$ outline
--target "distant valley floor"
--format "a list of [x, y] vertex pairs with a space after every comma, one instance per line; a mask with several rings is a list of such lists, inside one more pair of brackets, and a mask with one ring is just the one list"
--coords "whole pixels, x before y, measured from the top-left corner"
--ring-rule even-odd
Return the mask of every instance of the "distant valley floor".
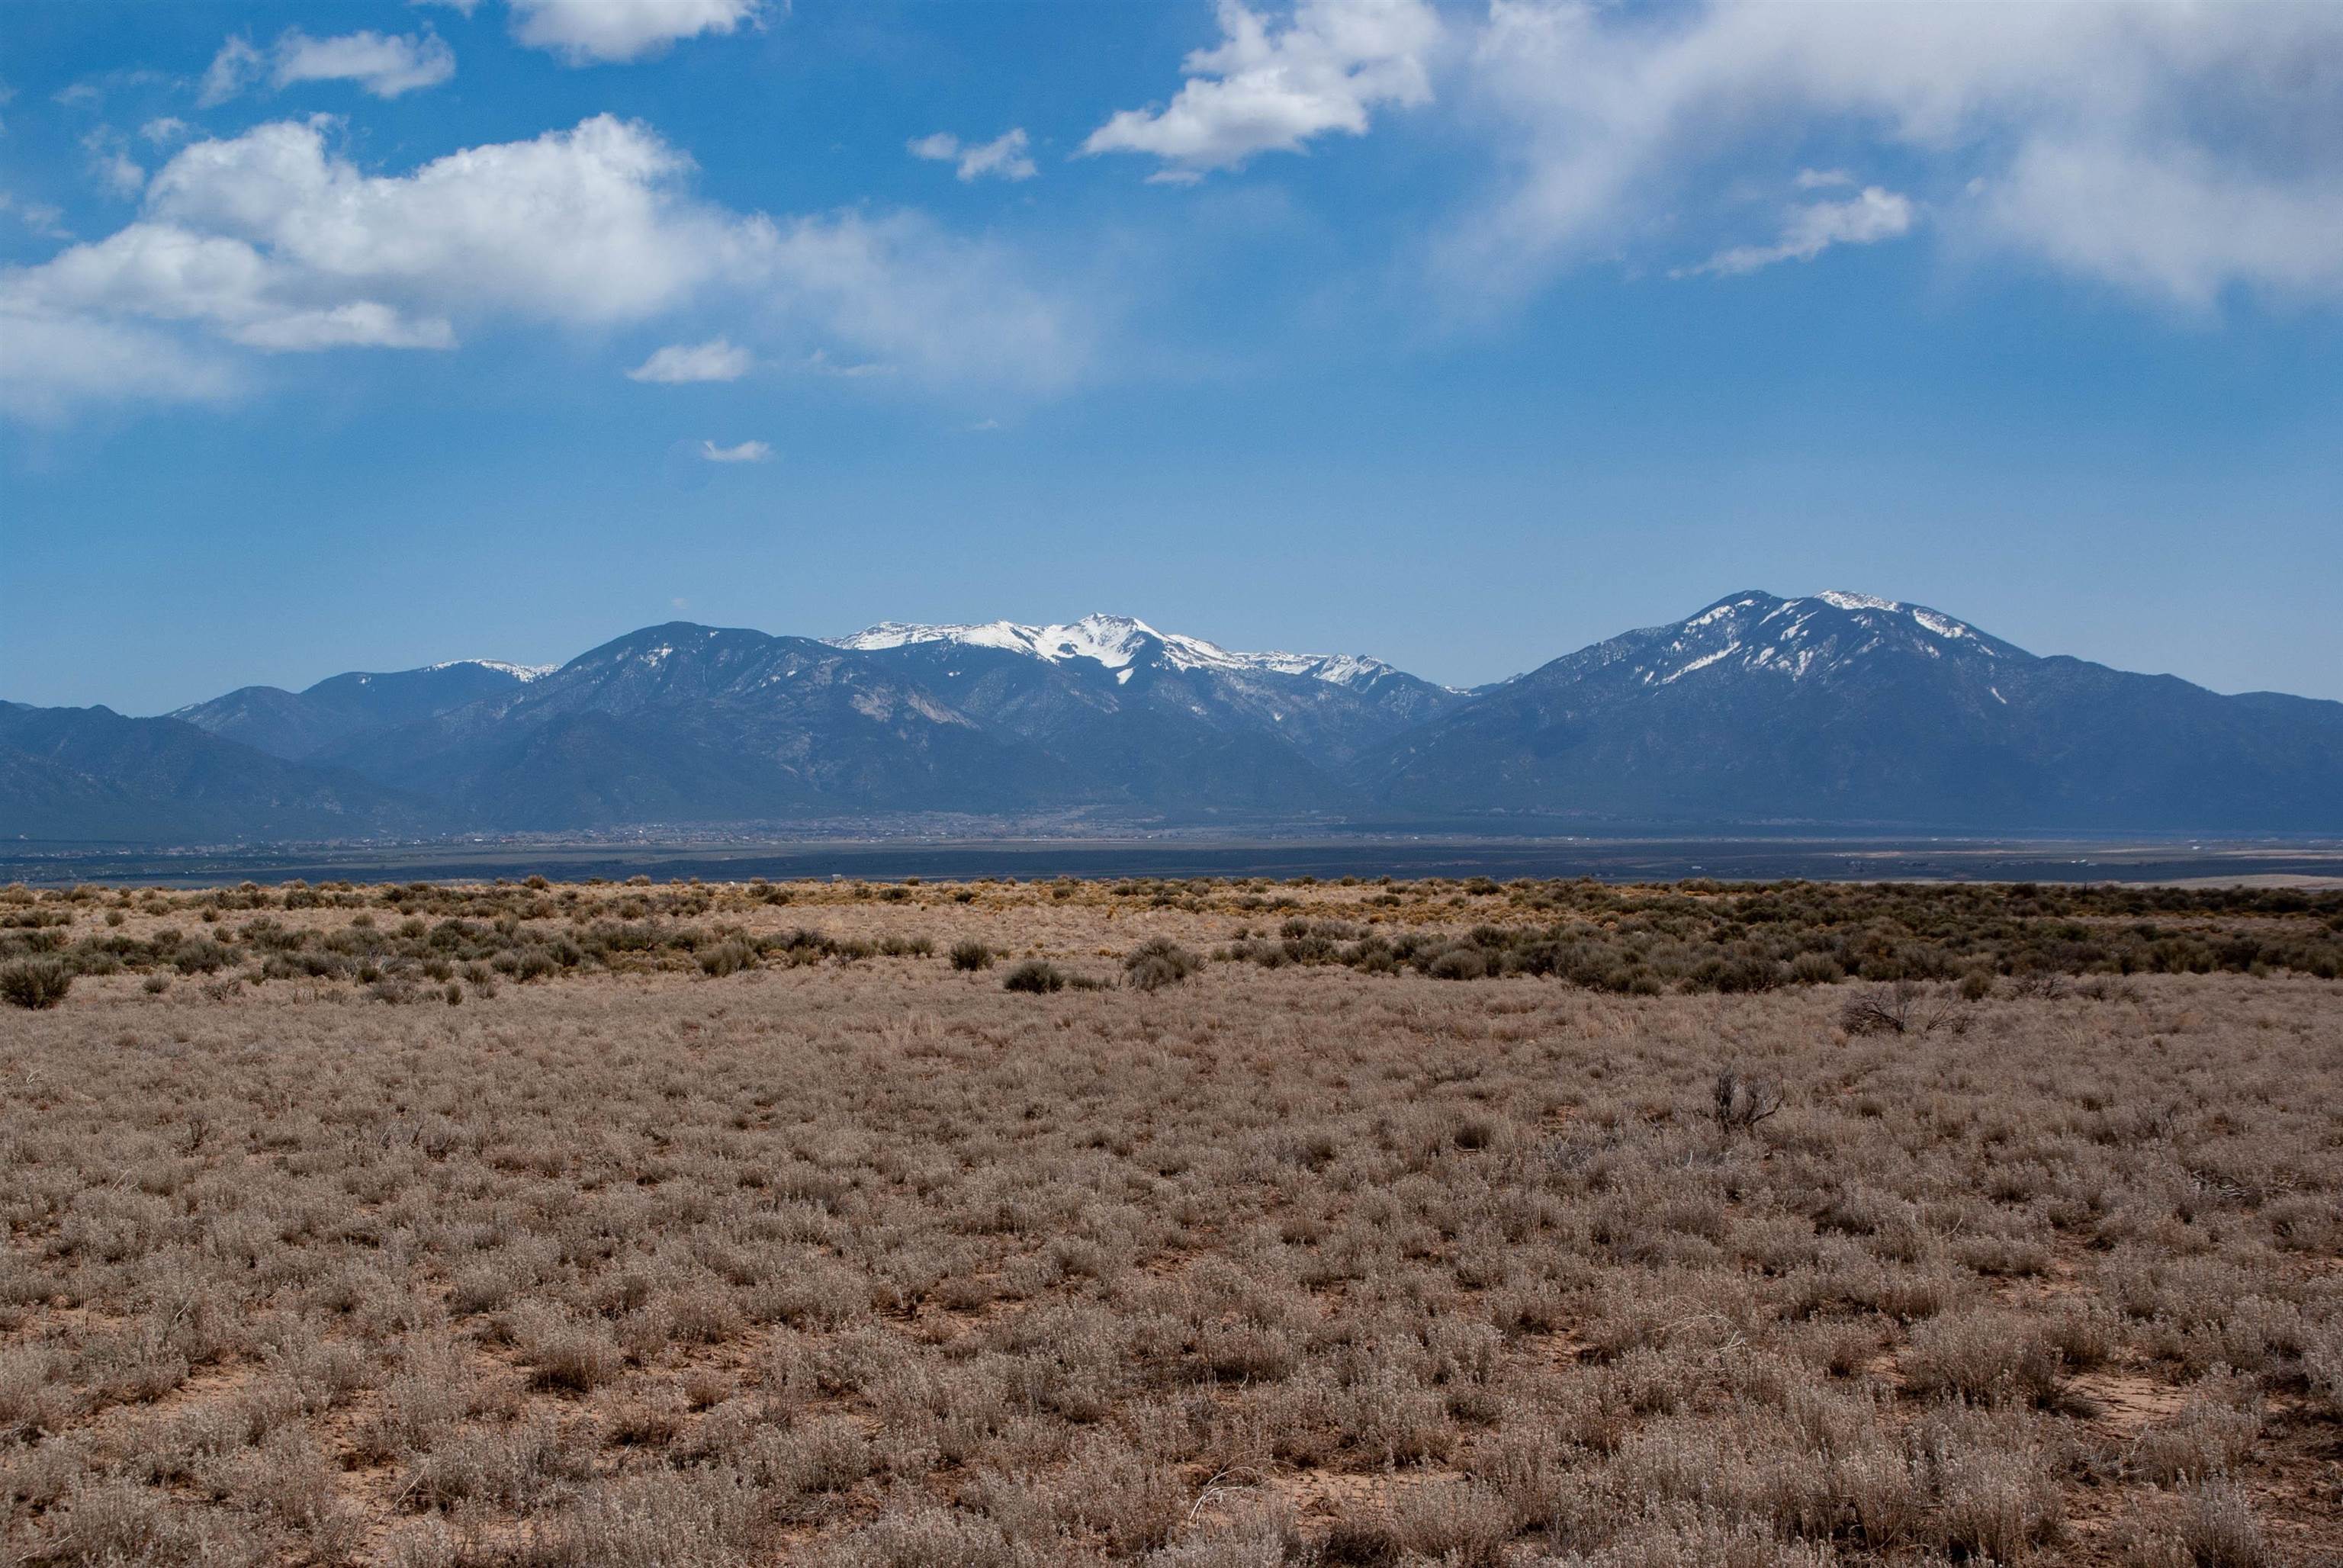
[[88, 880], [196, 887], [238, 881], [493, 879], [541, 873], [562, 879], [813, 878], [1290, 877], [1590, 877], [1604, 881], [1805, 879], [2161, 882], [2343, 887], [2343, 839], [2298, 838], [2222, 839], [2041, 838], [1650, 837], [1492, 838], [1430, 834], [1270, 839], [1192, 834], [990, 838], [895, 833], [803, 839], [740, 836], [477, 839], [276, 849], [168, 849], [150, 846], [0, 844], [0, 881], [56, 886]]

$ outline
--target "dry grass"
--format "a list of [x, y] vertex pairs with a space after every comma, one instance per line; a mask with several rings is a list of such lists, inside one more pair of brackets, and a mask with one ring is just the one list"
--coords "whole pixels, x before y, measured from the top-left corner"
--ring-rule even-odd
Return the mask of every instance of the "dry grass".
[[[15, 931], [79, 976], [58, 1008], [1, 1014], [0, 1460], [11, 1557], [31, 1563], [838, 1564], [2036, 1562], [2308, 1563], [2343, 1556], [2343, 989], [2305, 974], [2106, 974], [2055, 985], [2022, 956], [2150, 921], [2130, 910], [2040, 912], [1905, 890], [1859, 905], [1872, 979], [1732, 945], [1825, 928], [1805, 889], [1774, 895], [1796, 920], [1751, 920], [1757, 890], [1554, 893], [1550, 888], [1000, 885], [960, 888], [327, 890], [17, 899]], [[2159, 940], [2316, 959], [2332, 912], [2319, 906], [2158, 913]], [[1505, 968], [1576, 923], [1665, 983], [1657, 996]], [[529, 978], [522, 957], [600, 928], [649, 932]], [[1704, 965], [1763, 960], [1785, 983], [1724, 995]], [[1849, 996], [1873, 998], [1904, 1027], [1849, 1030]], [[1026, 960], [1055, 967], [1062, 990], [1004, 990]], [[1482, 978], [1451, 984], [1442, 961], [1470, 950]], [[951, 950], [978, 942], [1000, 967], [955, 968]], [[193, 966], [138, 957], [203, 941]]]

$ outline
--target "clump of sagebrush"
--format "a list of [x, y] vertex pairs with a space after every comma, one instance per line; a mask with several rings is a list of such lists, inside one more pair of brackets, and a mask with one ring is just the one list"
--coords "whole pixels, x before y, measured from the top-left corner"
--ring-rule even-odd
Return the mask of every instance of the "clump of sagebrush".
[[1033, 993], [1054, 993], [1063, 989], [1068, 982], [1066, 975], [1055, 965], [1044, 960], [1029, 959], [1016, 965], [1002, 980], [1003, 989], [1010, 991]]
[[985, 943], [975, 940], [963, 940], [953, 944], [948, 954], [952, 970], [962, 971], [976, 971], [989, 969], [994, 961], [993, 950]]
[[68, 993], [74, 976], [63, 962], [53, 959], [22, 960], [0, 967], [0, 999], [14, 1006], [32, 1010], [44, 1010], [58, 1006]]
[[1182, 981], [1202, 967], [1202, 960], [1195, 954], [1167, 938], [1158, 937], [1148, 940], [1126, 956], [1123, 965], [1127, 983], [1138, 990], [1151, 991]]

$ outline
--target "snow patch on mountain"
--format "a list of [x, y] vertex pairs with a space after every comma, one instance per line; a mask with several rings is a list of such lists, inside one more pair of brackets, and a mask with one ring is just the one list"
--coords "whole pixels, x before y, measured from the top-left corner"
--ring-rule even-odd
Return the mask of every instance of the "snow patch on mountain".
[[1126, 682], [1134, 665], [1152, 654], [1167, 668], [1302, 676], [1348, 688], [1362, 688], [1396, 671], [1393, 666], [1365, 656], [1231, 650], [1202, 638], [1161, 631], [1134, 618], [1093, 613], [1071, 623], [1034, 626], [1009, 621], [931, 625], [888, 621], [844, 637], [828, 639], [831, 646], [856, 650], [878, 650], [920, 643], [941, 642], [1002, 649], [1051, 662], [1087, 659], [1118, 673], [1118, 682]]
[[1890, 648], [1934, 660], [1954, 655], [1994, 658], [2021, 651], [1996, 642], [1959, 620], [1921, 606], [1846, 590], [1829, 590], [1810, 597], [1780, 600], [1759, 593], [1725, 600], [1674, 626], [1661, 626], [1640, 635], [1645, 651], [1636, 668], [1645, 685], [1663, 686], [1719, 666], [1775, 674], [1791, 679], [1847, 666]]
[[557, 671], [561, 667], [558, 665], [529, 666], [483, 658], [464, 658], [439, 662], [423, 668], [434, 671], [465, 666], [478, 667], [505, 674], [524, 684], [533, 682]]

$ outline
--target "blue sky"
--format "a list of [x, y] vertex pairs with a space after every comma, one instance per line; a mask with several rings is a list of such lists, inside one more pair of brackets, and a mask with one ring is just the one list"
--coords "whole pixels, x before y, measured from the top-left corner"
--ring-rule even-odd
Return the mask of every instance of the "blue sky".
[[1739, 589], [1855, 588], [1932, 604], [2026, 646], [2241, 689], [2343, 694], [2343, 7], [1455, 5], [1377, 0], [1292, 4], [553, 0], [302, 5], [33, 3], [0, 11], [0, 697], [155, 712], [233, 687], [476, 656], [545, 663], [669, 618], [830, 636], [883, 618], [1059, 620], [1110, 609], [1234, 646], [1369, 652], [1460, 685], [1496, 678]]

